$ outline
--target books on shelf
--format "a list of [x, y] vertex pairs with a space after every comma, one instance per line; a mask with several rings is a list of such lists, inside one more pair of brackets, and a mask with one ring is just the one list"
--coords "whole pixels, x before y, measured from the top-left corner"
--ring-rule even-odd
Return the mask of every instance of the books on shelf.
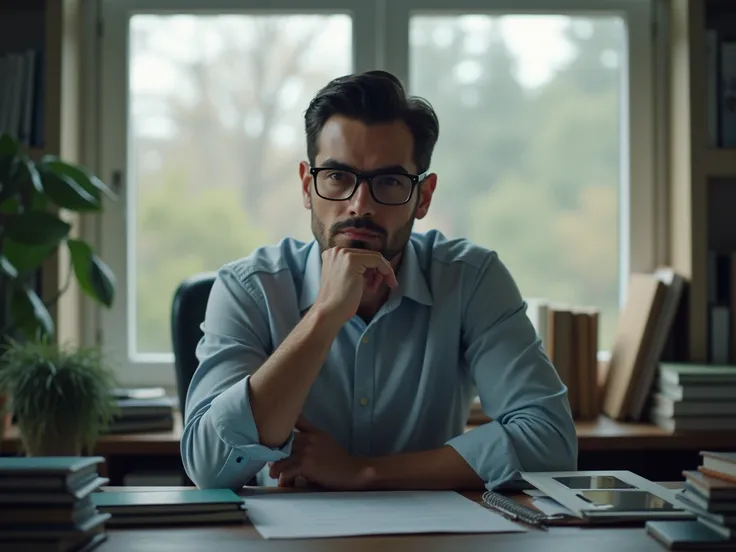
[[659, 364], [657, 384], [649, 406], [649, 417], [652, 422], [669, 431], [730, 430], [736, 430], [736, 366], [726, 366], [686, 363], [665, 363]]
[[736, 363], [736, 325], [733, 320], [736, 313], [736, 252], [709, 251], [708, 256], [707, 281], [708, 303], [708, 349], [709, 361], [714, 364]]
[[43, 132], [43, 57], [41, 51], [31, 50], [19, 52], [11, 52], [0, 54], [0, 134], [7, 132], [17, 137], [19, 141], [27, 146], [36, 147], [42, 147], [44, 139]]
[[63, 552], [74, 550], [91, 550], [106, 540], [106, 524], [111, 515], [98, 510], [92, 500], [94, 493], [109, 480], [99, 475], [99, 465], [105, 461], [100, 457], [0, 457], [0, 549], [6, 552], [17, 550], [51, 550]]
[[708, 146], [712, 148], [731, 148], [736, 147], [736, 110], [733, 103], [736, 98], [736, 42], [731, 31], [734, 21], [732, 17], [720, 17], [717, 22], [711, 22], [705, 34], [706, 42], [706, 62], [707, 118]]
[[658, 365], [664, 354], [682, 299], [685, 283], [684, 278], [670, 268], [664, 267], [652, 273], [633, 273], [630, 278], [625, 304], [620, 314], [612, 345], [607, 375], [602, 394], [602, 410], [614, 420], [641, 420], [646, 413], [646, 406], [652, 394]]
[[573, 306], [557, 304], [541, 299], [530, 299], [528, 302], [527, 315], [535, 328], [544, 348], [568, 391], [568, 396], [572, 413], [575, 419], [584, 420], [596, 418], [600, 411], [598, 397], [598, 360], [599, 312], [598, 308]]
[[109, 433], [122, 433], [168, 431], [173, 429], [177, 401], [176, 397], [166, 396], [164, 388], [138, 388], [132, 389], [120, 388], [112, 391], [121, 413], [112, 420]]

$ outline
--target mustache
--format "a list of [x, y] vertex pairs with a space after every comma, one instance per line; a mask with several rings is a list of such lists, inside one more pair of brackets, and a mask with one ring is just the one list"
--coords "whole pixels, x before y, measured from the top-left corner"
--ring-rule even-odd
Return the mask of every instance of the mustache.
[[342, 232], [348, 229], [365, 230], [373, 232], [383, 236], [386, 236], [386, 230], [371, 220], [364, 218], [357, 218], [335, 223], [330, 230], [332, 235]]

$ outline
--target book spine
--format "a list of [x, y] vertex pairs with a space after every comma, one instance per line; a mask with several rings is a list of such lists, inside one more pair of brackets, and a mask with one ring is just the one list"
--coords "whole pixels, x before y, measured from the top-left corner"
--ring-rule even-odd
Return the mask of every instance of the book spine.
[[721, 99], [720, 103], [721, 113], [721, 146], [726, 148], [731, 147], [736, 147], [736, 42], [723, 42], [721, 45]]

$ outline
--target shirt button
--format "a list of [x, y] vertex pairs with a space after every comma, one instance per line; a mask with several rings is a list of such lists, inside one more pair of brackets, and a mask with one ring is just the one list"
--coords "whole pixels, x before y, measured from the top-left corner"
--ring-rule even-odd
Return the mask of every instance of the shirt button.
[[364, 397], [360, 399], [360, 402], [361, 406], [366, 406], [368, 403], [369, 402], [367, 398]]
[[362, 343], [367, 344], [369, 341], [370, 340], [366, 337], [363, 337], [362, 339]]

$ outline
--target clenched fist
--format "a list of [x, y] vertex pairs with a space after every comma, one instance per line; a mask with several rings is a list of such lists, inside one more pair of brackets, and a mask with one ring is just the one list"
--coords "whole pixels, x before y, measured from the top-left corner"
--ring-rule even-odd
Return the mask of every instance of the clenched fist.
[[378, 252], [369, 250], [334, 247], [323, 252], [322, 257], [323, 262], [321, 282], [321, 288], [315, 303], [327, 314], [334, 317], [341, 324], [345, 323], [356, 314], [365, 288], [374, 293], [383, 283], [393, 289], [398, 286], [396, 276], [389, 262]]

